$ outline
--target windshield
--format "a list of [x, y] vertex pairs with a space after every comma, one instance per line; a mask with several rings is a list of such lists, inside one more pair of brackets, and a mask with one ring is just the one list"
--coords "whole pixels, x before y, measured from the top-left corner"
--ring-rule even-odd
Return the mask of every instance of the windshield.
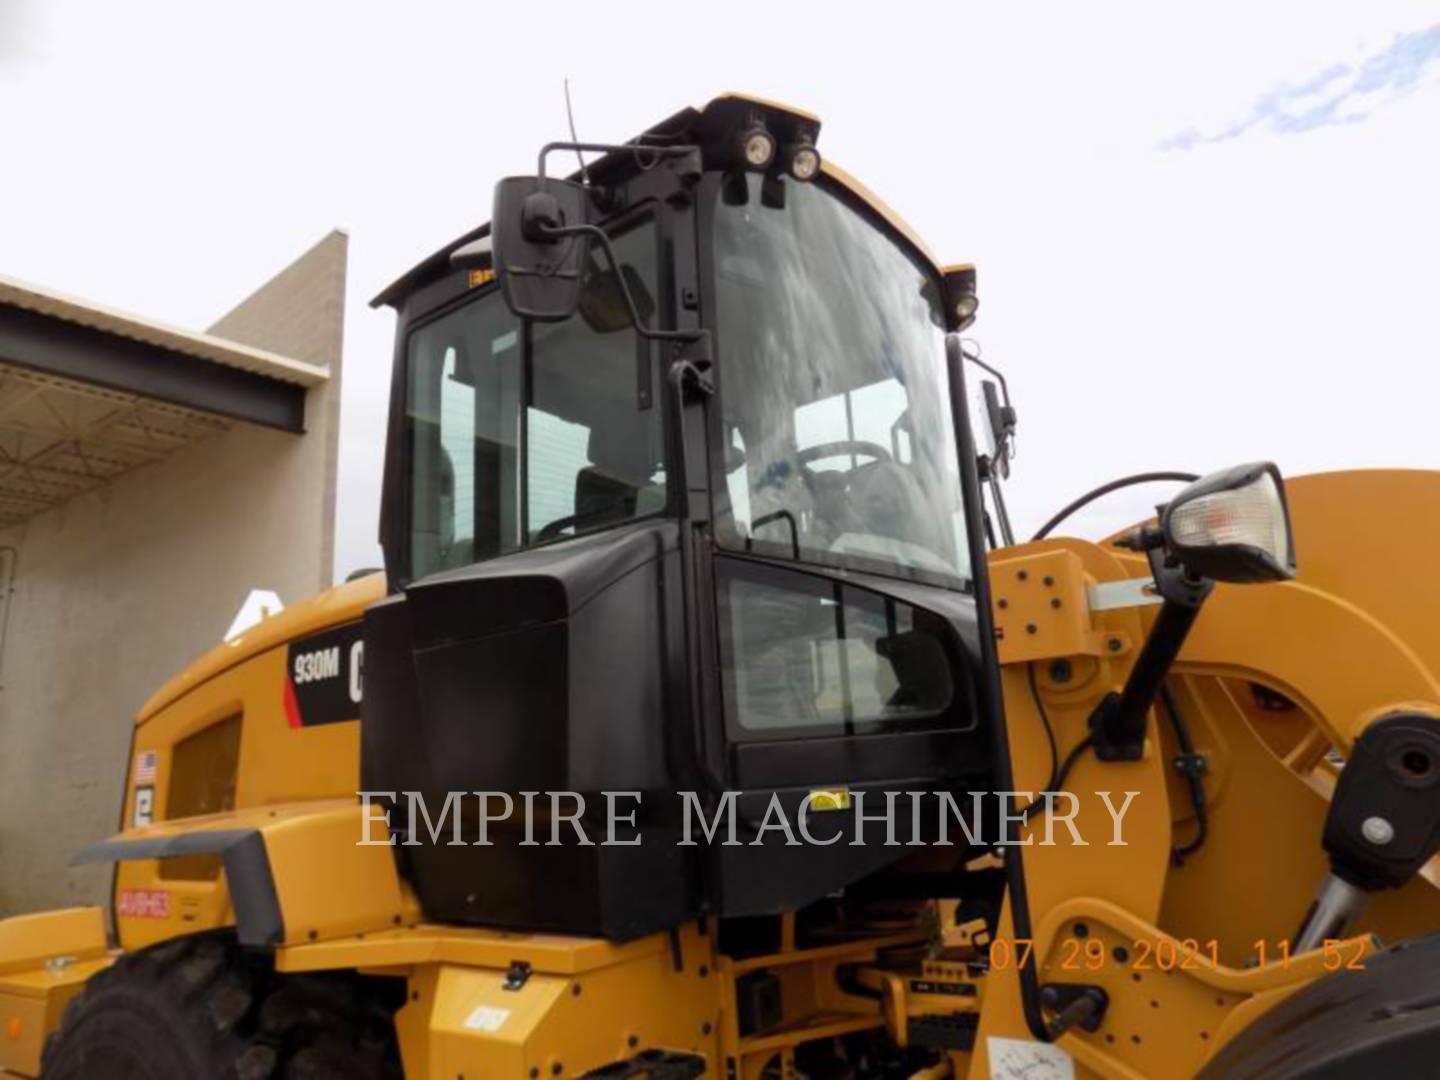
[[[624, 311], [617, 313], [618, 289], [613, 273], [592, 250], [578, 315], [561, 323], [524, 325], [509, 313], [495, 288], [413, 331], [407, 342], [407, 419], [411, 481], [408, 571], [413, 578], [662, 511], [666, 502], [659, 409], [653, 400], [655, 351], [635, 334]], [[653, 222], [648, 219], [614, 236], [617, 257], [641, 309], [654, 305], [658, 242]]]
[[715, 212], [714, 241], [728, 508], [717, 520], [720, 542], [732, 548], [962, 585], [970, 577], [960, 504], [956, 449], [944, 364], [944, 334], [937, 281], [881, 229], [818, 184], [787, 183], [784, 209], [763, 204], [759, 178], [751, 173], [747, 200], [740, 206], [723, 197]]

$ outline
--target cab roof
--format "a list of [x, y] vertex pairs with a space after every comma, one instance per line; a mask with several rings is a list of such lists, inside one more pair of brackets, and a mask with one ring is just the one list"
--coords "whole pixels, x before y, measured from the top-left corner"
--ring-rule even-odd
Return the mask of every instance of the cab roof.
[[[766, 125], [782, 142], [799, 134], [818, 141], [821, 119], [810, 112], [752, 95], [728, 93], [715, 98], [699, 110], [688, 106], [630, 140], [627, 145], [673, 145], [692, 142], [700, 146], [706, 157], [706, 167], [718, 167], [717, 151], [725, 146], [727, 138], [749, 117], [760, 113]], [[386, 287], [371, 302], [371, 307], [395, 306], [417, 287], [450, 272], [449, 257], [457, 248], [490, 234], [488, 221], [440, 248]], [[920, 236], [887, 205], [852, 176], [822, 157], [822, 170], [827, 177], [842, 185], [906, 238], [939, 270], [940, 265]], [[612, 152], [586, 165], [590, 179], [601, 181], [634, 168], [634, 154]], [[578, 180], [581, 174], [577, 171], [569, 179]]]

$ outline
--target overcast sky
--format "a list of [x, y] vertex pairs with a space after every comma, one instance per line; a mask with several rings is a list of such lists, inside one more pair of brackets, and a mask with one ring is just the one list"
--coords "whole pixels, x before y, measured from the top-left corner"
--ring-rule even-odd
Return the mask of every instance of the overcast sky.
[[[377, 563], [376, 516], [393, 319], [367, 300], [425, 254], [485, 219], [497, 177], [531, 170], [538, 145], [564, 135], [563, 77], [570, 77], [581, 138], [621, 141], [676, 110], [727, 90], [749, 90], [820, 114], [822, 151], [882, 195], [925, 236], [942, 261], [978, 263], [983, 307], [973, 334], [1009, 377], [1021, 420], [1010, 507], [1023, 534], [1076, 494], [1120, 474], [1153, 468], [1207, 469], [1269, 457], [1290, 474], [1350, 466], [1440, 466], [1435, 418], [1440, 380], [1440, 11], [1434, 1], [1362, 3], [1030, 4], [571, 4], [180, 3], [0, 0], [0, 272], [146, 315], [201, 329], [335, 225], [351, 234], [337, 573]], [[1139, 516], [1163, 491], [1114, 499], [1075, 525], [1092, 536]]]

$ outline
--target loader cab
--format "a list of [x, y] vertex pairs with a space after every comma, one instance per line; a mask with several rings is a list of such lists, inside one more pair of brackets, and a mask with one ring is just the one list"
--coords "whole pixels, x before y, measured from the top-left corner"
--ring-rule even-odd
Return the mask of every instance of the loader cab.
[[[921, 840], [938, 816], [856, 823], [852, 796], [871, 792], [870, 815], [887, 791], [989, 791], [993, 738], [979, 719], [984, 694], [969, 531], [944, 339], [954, 320], [946, 281], [920, 246], [852, 180], [818, 161], [815, 118], [734, 96], [683, 112], [589, 165], [575, 198], [587, 226], [605, 233], [572, 262], [579, 293], [561, 311], [531, 318], [506, 290], [507, 268], [466, 254], [486, 247], [484, 226], [427, 259], [378, 298], [399, 313], [380, 535], [392, 594], [368, 613], [361, 774], [366, 790], [395, 793], [392, 826], [421, 901], [431, 919], [635, 937], [708, 910], [723, 916], [773, 913], [801, 906], [887, 870], [910, 840]], [[474, 844], [484, 799], [457, 800], [465, 843], [424, 835], [403, 800], [416, 791], [433, 813], [453, 793], [487, 792], [517, 808], [512, 818], [486, 821], [488, 844]], [[792, 815], [825, 791], [829, 812], [809, 819], [815, 844], [759, 827], [774, 799]], [[607, 832], [607, 792], [637, 792], [635, 817], [624, 838]], [[561, 815], [554, 791], [584, 797], [583, 829]], [[754, 131], [770, 138], [768, 160], [755, 153]], [[721, 834], [706, 841], [696, 827], [719, 821]]]

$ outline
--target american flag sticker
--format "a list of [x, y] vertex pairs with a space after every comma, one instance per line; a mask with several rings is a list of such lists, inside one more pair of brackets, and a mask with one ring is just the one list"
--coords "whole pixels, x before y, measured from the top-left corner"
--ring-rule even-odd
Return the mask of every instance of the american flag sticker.
[[133, 773], [133, 783], [138, 785], [155, 783], [158, 769], [158, 752], [154, 750], [148, 750], [136, 755]]

